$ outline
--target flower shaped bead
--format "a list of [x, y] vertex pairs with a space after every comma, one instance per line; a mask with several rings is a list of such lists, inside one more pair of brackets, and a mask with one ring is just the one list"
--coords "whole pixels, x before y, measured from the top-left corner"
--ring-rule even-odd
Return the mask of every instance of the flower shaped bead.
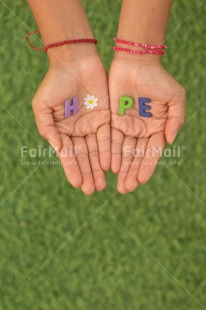
[[97, 107], [98, 102], [98, 98], [95, 98], [95, 96], [87, 95], [85, 99], [84, 100], [84, 105], [85, 105], [87, 109], [95, 109], [93, 108]]

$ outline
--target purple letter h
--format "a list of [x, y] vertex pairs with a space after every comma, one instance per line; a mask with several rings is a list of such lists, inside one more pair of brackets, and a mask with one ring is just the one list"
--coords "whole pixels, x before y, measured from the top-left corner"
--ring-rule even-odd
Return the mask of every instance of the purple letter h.
[[68, 99], [65, 100], [65, 117], [68, 118], [72, 115], [74, 115], [78, 113], [78, 99], [77, 97], [73, 97], [72, 100]]

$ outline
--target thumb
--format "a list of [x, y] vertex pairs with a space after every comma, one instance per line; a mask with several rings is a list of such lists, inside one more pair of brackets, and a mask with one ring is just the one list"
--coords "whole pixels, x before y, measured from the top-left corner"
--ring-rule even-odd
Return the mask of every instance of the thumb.
[[177, 95], [179, 96], [174, 97], [172, 101], [168, 103], [168, 119], [166, 124], [165, 135], [167, 143], [172, 144], [174, 141], [176, 137], [178, 132], [182, 127], [184, 123], [185, 113], [185, 90], [182, 88], [181, 94]]
[[62, 142], [61, 143], [61, 138], [56, 127], [54, 123], [52, 112], [52, 109], [48, 107], [43, 107], [40, 105], [33, 102], [32, 105], [39, 134], [45, 139], [48, 141], [52, 148], [54, 148], [57, 152], [61, 150]]

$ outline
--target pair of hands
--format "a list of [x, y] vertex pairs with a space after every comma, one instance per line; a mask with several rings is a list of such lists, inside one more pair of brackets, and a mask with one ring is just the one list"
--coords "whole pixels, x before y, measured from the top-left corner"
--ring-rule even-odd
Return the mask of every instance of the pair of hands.
[[[90, 195], [96, 190], [100, 191], [104, 189], [106, 185], [104, 172], [110, 169], [118, 175], [118, 191], [123, 194], [134, 191], [139, 184], [147, 182], [154, 172], [158, 160], [161, 154], [157, 152], [148, 152], [154, 148], [164, 148], [165, 142], [172, 143], [184, 122], [185, 91], [165, 70], [158, 61], [135, 61], [135, 59], [116, 56], [112, 62], [108, 80], [99, 56], [95, 54], [65, 62], [56, 64], [51, 64], [47, 73], [34, 98], [32, 105], [39, 133], [43, 136], [58, 153], [66, 176], [74, 188], [80, 187], [85, 194]], [[151, 118], [143, 118], [138, 116], [137, 97], [146, 97], [151, 99]], [[79, 113], [65, 119], [64, 103], [66, 98], [79, 97]], [[126, 110], [124, 117], [119, 115], [119, 100], [121, 96], [131, 96], [134, 100], [133, 108]], [[87, 110], [83, 102], [87, 94], [93, 95], [98, 98], [98, 106], [92, 110]]]

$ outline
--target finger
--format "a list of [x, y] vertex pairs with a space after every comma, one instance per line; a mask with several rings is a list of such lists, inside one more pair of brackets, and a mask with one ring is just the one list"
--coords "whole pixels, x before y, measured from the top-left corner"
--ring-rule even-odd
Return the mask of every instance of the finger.
[[126, 194], [128, 192], [125, 186], [126, 177], [133, 159], [133, 155], [136, 144], [136, 138], [126, 136], [123, 143], [122, 150], [122, 158], [121, 167], [118, 176], [118, 180], [117, 187], [118, 191], [122, 194]]
[[138, 178], [137, 178], [140, 167], [143, 160], [144, 156], [148, 141], [148, 138], [139, 138], [137, 141], [135, 150], [133, 156], [134, 154], [134, 158], [132, 162], [129, 170], [127, 176], [125, 183], [125, 187], [127, 191], [132, 192], [136, 189], [139, 183], [138, 182]]
[[98, 144], [97, 143], [96, 137], [93, 133], [92, 135], [88, 135], [86, 138], [86, 141], [89, 153], [89, 158], [91, 167], [96, 190], [100, 191], [104, 189], [106, 185], [105, 176], [103, 171], [100, 165], [99, 156]]
[[61, 137], [62, 141], [62, 148], [60, 152], [58, 153], [60, 161], [61, 161], [65, 174], [67, 178], [70, 182], [72, 186], [76, 188], [81, 187], [82, 183], [82, 176], [76, 160], [75, 155], [74, 147], [70, 138], [62, 133]]
[[42, 107], [42, 105], [38, 104], [34, 101], [32, 104], [34, 114], [38, 130], [40, 135], [47, 140], [52, 147], [53, 148], [57, 151], [60, 151], [62, 146], [61, 138], [55, 125], [53, 118], [52, 112], [53, 112], [51, 108], [47, 107]]
[[121, 166], [122, 156], [122, 147], [124, 139], [124, 136], [122, 132], [118, 130], [114, 129], [112, 129], [112, 143], [111, 145], [112, 151], [111, 166], [112, 172], [117, 174], [119, 171]]
[[166, 141], [170, 144], [172, 144], [174, 141], [178, 132], [182, 127], [184, 123], [185, 113], [185, 92], [183, 88], [180, 94], [174, 100], [167, 105], [169, 106], [168, 113], [168, 120], [166, 124], [165, 134], [166, 138]]
[[81, 187], [82, 191], [87, 195], [92, 195], [95, 189], [95, 187], [92, 174], [90, 163], [88, 155], [88, 151], [86, 143], [84, 138], [82, 137], [73, 137], [72, 140], [74, 145], [77, 162], [79, 166], [82, 175], [83, 181]]
[[99, 156], [100, 164], [102, 168], [104, 171], [108, 171], [110, 169], [111, 163], [111, 143], [110, 124], [106, 124], [102, 126], [97, 130], [97, 140], [99, 151]]
[[144, 184], [150, 179], [154, 172], [159, 159], [160, 158], [164, 148], [165, 142], [165, 137], [164, 132], [160, 132], [155, 134], [150, 137], [148, 143], [144, 158], [141, 165], [140, 170], [139, 168], [138, 179], [139, 183]]

